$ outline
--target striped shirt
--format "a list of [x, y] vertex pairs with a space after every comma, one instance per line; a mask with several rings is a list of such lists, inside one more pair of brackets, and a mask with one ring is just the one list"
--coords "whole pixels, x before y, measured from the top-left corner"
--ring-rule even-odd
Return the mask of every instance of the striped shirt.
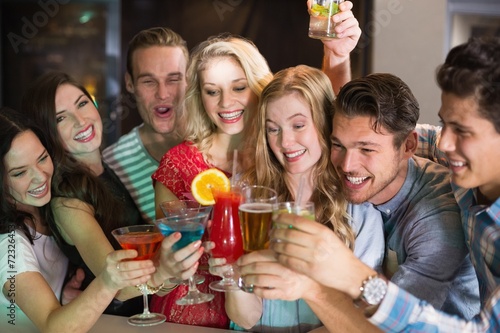
[[132, 129], [129, 133], [122, 136], [117, 142], [103, 150], [103, 159], [119, 178], [126, 187], [137, 206], [145, 222], [153, 223], [155, 216], [155, 205], [154, 196], [155, 194], [151, 176], [156, 170], [159, 164], [148, 152], [141, 141], [139, 134], [139, 128], [141, 125]]
[[[456, 199], [461, 209], [462, 223], [470, 253], [472, 262], [475, 268], [479, 283], [482, 306], [482, 310], [479, 316], [468, 322], [435, 310], [432, 306], [420, 300], [389, 282], [388, 292], [376, 313], [369, 320], [383, 330], [391, 332], [500, 332], [500, 197], [491, 206], [477, 205], [476, 200], [476, 189], [465, 189], [453, 186]], [[425, 147], [426, 138], [434, 138], [426, 141], [431, 144], [437, 142], [439, 128], [432, 129], [428, 127], [420, 132], [418, 155], [425, 156], [430, 153]]]

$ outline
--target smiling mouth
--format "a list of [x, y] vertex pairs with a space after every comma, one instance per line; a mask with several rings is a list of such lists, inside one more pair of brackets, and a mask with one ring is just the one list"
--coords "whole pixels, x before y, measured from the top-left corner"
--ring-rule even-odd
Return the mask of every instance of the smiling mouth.
[[238, 118], [242, 115], [244, 111], [242, 110], [239, 111], [229, 112], [218, 113], [219, 117], [225, 120], [233, 120]]
[[351, 183], [355, 185], [358, 185], [364, 182], [369, 177], [358, 177], [346, 176], [346, 179]]
[[304, 150], [300, 150], [292, 153], [284, 153], [284, 155], [287, 159], [291, 159], [299, 156], [305, 154], [306, 150], [307, 149], [302, 149]]
[[77, 134], [74, 138], [74, 139], [79, 141], [81, 140], [85, 140], [89, 138], [92, 135], [93, 131], [93, 126], [88, 126], [90, 127], [86, 130]]
[[29, 194], [36, 197], [45, 192], [47, 188], [47, 183], [45, 183], [45, 184], [35, 189], [31, 190], [28, 191]]
[[454, 161], [450, 160], [449, 162], [451, 166], [456, 167], [463, 167], [467, 165], [467, 163], [462, 161]]

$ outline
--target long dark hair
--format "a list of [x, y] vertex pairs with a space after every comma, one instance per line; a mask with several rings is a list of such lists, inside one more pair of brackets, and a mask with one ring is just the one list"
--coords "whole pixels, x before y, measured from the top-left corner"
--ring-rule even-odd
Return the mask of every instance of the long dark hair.
[[[37, 123], [47, 135], [48, 141], [47, 149], [52, 152], [53, 160], [56, 167], [52, 183], [52, 197], [57, 197], [78, 199], [92, 206], [94, 210], [94, 216], [112, 244], [114, 244], [114, 240], [111, 235], [111, 230], [115, 228], [122, 218], [118, 203], [108, 191], [98, 177], [93, 174], [90, 169], [75, 159], [64, 147], [57, 128], [55, 98], [58, 87], [64, 84], [70, 84], [81, 90], [89, 99], [93, 100], [86, 89], [67, 74], [60, 72], [50, 72], [41, 76], [30, 85], [23, 97], [22, 106], [23, 112]], [[61, 237], [51, 213], [47, 213], [47, 221], [56, 239], [60, 242]]]
[[[13, 140], [19, 135], [27, 131], [32, 131], [39, 139], [44, 146], [47, 147], [46, 139], [42, 130], [35, 125], [25, 116], [22, 113], [6, 107], [0, 108], [0, 182], [2, 185], [0, 188], [0, 234], [10, 233], [15, 230], [22, 230], [33, 245], [34, 235], [29, 231], [28, 224], [31, 224], [34, 230], [34, 219], [33, 215], [27, 212], [17, 209], [14, 198], [12, 197], [6, 180], [7, 170], [4, 162], [5, 156], [10, 150]], [[43, 219], [40, 223], [44, 224]]]

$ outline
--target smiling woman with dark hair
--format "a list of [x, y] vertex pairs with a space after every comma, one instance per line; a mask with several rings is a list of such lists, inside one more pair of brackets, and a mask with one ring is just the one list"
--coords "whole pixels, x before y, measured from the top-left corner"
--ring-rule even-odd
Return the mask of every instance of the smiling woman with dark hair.
[[45, 217], [50, 211], [50, 204], [52, 197], [51, 181], [57, 173], [46, 145], [46, 141], [41, 131], [29, 122], [25, 116], [11, 109], [1, 108], [0, 113], [0, 180], [2, 184], [0, 191], [0, 278], [3, 292], [0, 296], [0, 330], [4, 332], [20, 329], [20, 331], [33, 330], [33, 324], [42, 332], [87, 332], [93, 325], [118, 291], [124, 287], [137, 285], [148, 280], [155, 269], [151, 261], [133, 261], [127, 263], [127, 270], [116, 270], [118, 264], [125, 259], [131, 259], [137, 255], [136, 251], [126, 250], [113, 251], [106, 256], [102, 270], [84, 292], [67, 306], [61, 306], [58, 299], [60, 294], [68, 262], [52, 238]]
[[[58, 164], [60, 173], [54, 178], [52, 212], [47, 217], [47, 222], [59, 246], [68, 257], [72, 266], [82, 268], [85, 273], [80, 290], [84, 289], [100, 271], [105, 255], [97, 257], [95, 253], [105, 254], [112, 250], [121, 248], [111, 234], [112, 230], [119, 227], [144, 223], [139, 212], [128, 192], [113, 171], [102, 161], [100, 149], [103, 131], [102, 120], [92, 97], [84, 87], [66, 73], [60, 72], [48, 72], [35, 80], [28, 88], [23, 96], [22, 111], [39, 125], [47, 137], [47, 148], [53, 152], [54, 161]], [[140, 295], [132, 289], [133, 293], [125, 297], [118, 295], [116, 300], [105, 313], [129, 316], [142, 311], [142, 297], [124, 303], [121, 301]]]

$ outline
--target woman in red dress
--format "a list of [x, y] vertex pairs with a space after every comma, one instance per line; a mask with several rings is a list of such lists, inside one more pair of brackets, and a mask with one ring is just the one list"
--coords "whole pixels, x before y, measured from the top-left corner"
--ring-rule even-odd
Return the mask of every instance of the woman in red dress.
[[[242, 140], [244, 127], [249, 118], [255, 115], [260, 95], [264, 87], [272, 79], [272, 74], [266, 61], [252, 42], [238, 36], [227, 35], [210, 38], [198, 46], [193, 53], [187, 70], [188, 84], [185, 100], [185, 108], [182, 121], [185, 125], [185, 141], [167, 152], [163, 157], [157, 170], [152, 176], [155, 187], [155, 204], [157, 208], [157, 216], [163, 216], [158, 204], [164, 201], [179, 199], [192, 199], [191, 190], [191, 182], [197, 174], [209, 168], [216, 168], [231, 176], [233, 151], [239, 147]], [[167, 321], [192, 325], [222, 328], [229, 328], [229, 320], [224, 307], [224, 293], [214, 292], [215, 297], [211, 302], [187, 306], [178, 306], [175, 301], [187, 294], [187, 286], [181, 285], [163, 297], [153, 296], [151, 304], [152, 311], [164, 313], [167, 317]], [[205, 281], [197, 287], [201, 292], [210, 293], [209, 283], [221, 278], [208, 274], [208, 255], [204, 254], [199, 261], [198, 274], [204, 275]]]

